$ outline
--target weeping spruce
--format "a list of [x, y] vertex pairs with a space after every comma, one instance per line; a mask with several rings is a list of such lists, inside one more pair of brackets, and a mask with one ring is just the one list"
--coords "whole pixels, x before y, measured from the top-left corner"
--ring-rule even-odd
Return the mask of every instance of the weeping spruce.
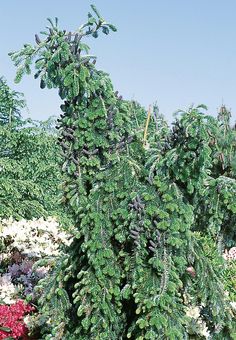
[[[203, 318], [215, 339], [233, 339], [232, 313], [224, 291], [223, 275], [224, 266], [221, 254], [217, 247], [219, 240], [226, 245], [226, 239], [221, 226], [226, 220], [235, 221], [235, 209], [234, 204], [236, 183], [234, 177], [215, 176], [217, 166], [212, 163], [216, 151], [214, 143], [208, 143], [221, 127], [219, 121], [204, 115], [202, 106], [184, 113], [175, 121], [173, 129], [170, 129], [156, 110], [148, 127], [148, 139], [143, 140], [147, 114], [138, 104], [124, 100], [114, 89], [109, 76], [95, 67], [96, 58], [89, 54], [89, 48], [83, 39], [91, 36], [96, 38], [100, 32], [106, 34], [117, 29], [102, 18], [93, 5], [92, 12], [88, 14], [88, 21], [73, 33], [58, 29], [57, 21], [50, 20], [44, 39], [35, 36], [36, 46], [26, 44], [22, 50], [10, 54], [18, 69], [15, 81], [20, 81], [24, 73], [29, 73], [33, 62], [36, 69], [35, 78], [40, 78], [40, 88], [57, 88], [63, 102], [61, 106], [62, 114], [58, 121], [59, 136], [58, 141], [64, 161], [62, 165], [63, 177], [61, 202], [71, 209], [74, 219], [73, 242], [66, 251], [66, 255], [59, 260], [50, 278], [41, 281], [39, 305], [41, 336], [46, 339], [145, 339], [191, 339], [185, 310], [187, 305], [201, 305]], [[219, 204], [215, 213], [215, 193], [224, 194], [225, 188], [230, 185], [234, 189], [227, 198], [229, 202]], [[217, 231], [212, 227], [217, 219]], [[231, 235], [232, 243], [235, 236]]]

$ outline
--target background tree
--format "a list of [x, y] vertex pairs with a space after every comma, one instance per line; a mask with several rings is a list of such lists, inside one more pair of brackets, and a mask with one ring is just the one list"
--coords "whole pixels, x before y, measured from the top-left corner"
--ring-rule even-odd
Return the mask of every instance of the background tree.
[[25, 108], [26, 104], [24, 99], [23, 98], [23, 94], [15, 91], [11, 90], [7, 84], [5, 79], [2, 77], [0, 77], [0, 124], [1, 126], [6, 125], [10, 126], [14, 125], [18, 125], [21, 121], [21, 110]]
[[5, 80], [1, 78], [0, 87], [0, 159], [0, 184], [1, 188], [0, 195], [0, 218], [6, 218], [11, 216], [17, 219], [23, 218], [30, 219], [37, 217], [55, 215], [65, 216], [58, 202], [58, 194], [61, 177], [59, 166], [59, 149], [57, 145], [57, 138], [53, 127], [55, 119], [51, 118], [46, 122], [34, 122], [30, 120], [24, 120], [21, 116], [21, 111], [25, 106], [25, 102], [22, 95], [16, 92], [10, 90]]

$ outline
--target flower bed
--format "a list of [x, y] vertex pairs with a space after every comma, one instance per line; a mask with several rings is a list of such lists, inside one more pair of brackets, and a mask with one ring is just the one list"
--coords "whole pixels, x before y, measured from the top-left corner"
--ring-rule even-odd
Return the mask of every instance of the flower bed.
[[26, 326], [27, 320], [25, 317], [30, 315], [37, 309], [31, 305], [38, 302], [34, 292], [34, 288], [41, 279], [48, 275], [53, 266], [54, 260], [61, 252], [60, 245], [66, 245], [70, 244], [69, 238], [64, 232], [60, 230], [59, 225], [53, 217], [46, 220], [40, 219], [29, 221], [24, 220], [16, 221], [12, 219], [4, 220], [0, 221], [0, 249], [1, 253], [0, 258], [0, 340], [5, 338], [24, 339], [28, 339], [28, 327]]
[[23, 302], [22, 300], [19, 300], [13, 304], [9, 306], [5, 305], [0, 305], [0, 340], [8, 338], [19, 339], [19, 338], [24, 339], [28, 339], [28, 329], [24, 321], [24, 317], [35, 310], [35, 308]]
[[[67, 235], [61, 231], [58, 224], [54, 218], [49, 218], [46, 220], [40, 219], [29, 221], [23, 220], [19, 221], [15, 221], [11, 219], [7, 220], [3, 220], [0, 224], [0, 250], [1, 248], [0, 263], [1, 272], [0, 279], [0, 303], [10, 304], [15, 302], [19, 298], [33, 298], [33, 289], [37, 282], [47, 274], [50, 269], [50, 259], [54, 258], [60, 254], [59, 248], [60, 244], [68, 244], [69, 240]], [[44, 259], [46, 265], [34, 266], [38, 261]]]

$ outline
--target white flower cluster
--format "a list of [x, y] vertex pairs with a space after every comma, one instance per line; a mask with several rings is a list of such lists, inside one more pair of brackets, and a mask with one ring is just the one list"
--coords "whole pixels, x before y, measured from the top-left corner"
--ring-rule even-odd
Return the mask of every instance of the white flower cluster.
[[227, 249], [225, 250], [223, 255], [224, 259], [228, 261], [235, 260], [236, 260], [236, 247], [233, 247], [228, 250]]
[[[59, 225], [57, 221], [53, 218], [49, 218], [45, 220], [42, 218], [29, 221], [25, 220], [15, 221], [13, 219], [3, 220], [0, 223], [0, 239], [3, 244], [7, 244], [8, 253], [16, 249], [23, 255], [29, 257], [36, 258], [40, 258], [46, 256], [55, 256], [59, 255], [59, 246], [61, 243], [69, 245], [70, 242], [68, 236], [65, 232], [60, 231]], [[7, 255], [2, 254], [2, 260]]]
[[34, 263], [41, 259], [56, 257], [61, 253], [60, 244], [69, 245], [72, 239], [66, 233], [61, 231], [58, 222], [53, 218], [41, 219], [15, 221], [11, 219], [0, 221], [0, 247], [1, 251], [0, 260], [0, 268], [3, 273], [0, 277], [0, 303], [10, 304], [15, 302], [19, 298], [25, 297], [33, 294], [33, 289], [37, 282], [49, 272], [50, 267], [38, 266], [34, 269]]
[[231, 306], [236, 313], [236, 302], [234, 301], [235, 302], [230, 302]]
[[8, 272], [7, 274], [2, 274], [4, 275], [0, 276], [0, 304], [4, 303], [5, 304], [11, 304], [15, 302], [15, 298], [17, 294], [17, 289], [14, 285], [11, 280], [11, 276]]
[[186, 316], [189, 317], [192, 322], [194, 322], [195, 326], [195, 329], [197, 329], [197, 332], [200, 336], [205, 338], [206, 339], [210, 339], [210, 332], [206, 324], [202, 319], [200, 315], [201, 310], [199, 306], [188, 306], [186, 310]]

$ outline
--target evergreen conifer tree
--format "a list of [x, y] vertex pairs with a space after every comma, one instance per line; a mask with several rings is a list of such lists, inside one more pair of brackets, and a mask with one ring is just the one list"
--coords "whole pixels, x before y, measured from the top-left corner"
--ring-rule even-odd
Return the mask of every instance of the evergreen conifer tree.
[[[222, 256], [218, 251], [211, 225], [223, 215], [231, 221], [235, 219], [234, 201], [236, 184], [234, 178], [223, 181], [221, 177], [212, 176], [214, 149], [210, 142], [219, 129], [219, 124], [214, 118], [204, 115], [202, 107], [192, 108], [177, 119], [171, 131], [156, 109], [150, 126], [148, 144], [142, 139], [147, 115], [137, 104], [123, 100], [115, 91], [107, 74], [96, 69], [94, 56], [90, 55], [88, 46], [83, 43], [83, 38], [89, 36], [97, 37], [100, 31], [106, 34], [117, 29], [102, 18], [93, 5], [93, 14], [89, 13], [87, 22], [73, 33], [60, 30], [55, 22], [49, 19], [50, 25], [43, 41], [36, 35], [36, 47], [26, 44], [22, 50], [10, 54], [18, 69], [16, 78], [18, 82], [24, 73], [28, 73], [34, 57], [37, 70], [35, 78], [40, 77], [40, 88], [58, 88], [60, 97], [65, 101], [61, 106], [62, 114], [58, 122], [59, 140], [64, 160], [62, 167], [64, 179], [61, 201], [72, 209], [75, 223], [74, 241], [49, 280], [41, 281], [41, 310], [44, 318], [48, 319], [44, 328], [46, 339], [150, 339], [188, 339], [186, 305], [200, 305], [202, 316], [215, 339], [231, 339], [233, 334], [232, 312], [224, 292]], [[219, 181], [226, 192], [229, 184], [233, 190], [216, 210], [210, 201], [215, 195]], [[206, 204], [211, 204], [210, 210], [204, 219], [205, 227], [201, 219]]]

